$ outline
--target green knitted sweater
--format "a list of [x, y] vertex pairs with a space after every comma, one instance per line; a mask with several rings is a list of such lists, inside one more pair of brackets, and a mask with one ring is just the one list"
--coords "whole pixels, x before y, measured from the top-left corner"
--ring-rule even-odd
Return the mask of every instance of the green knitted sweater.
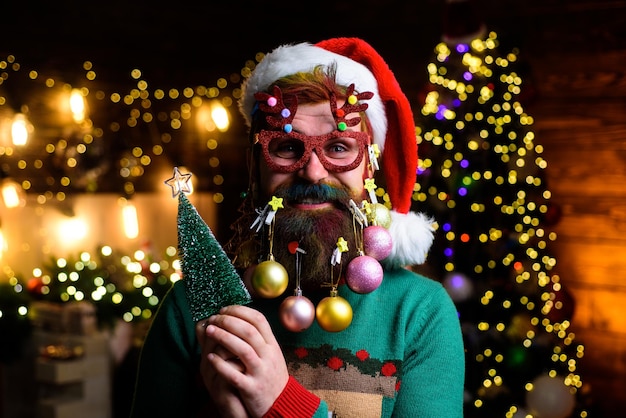
[[[347, 299], [354, 311], [353, 321], [346, 330], [336, 333], [325, 332], [316, 323], [301, 333], [288, 332], [279, 324], [278, 307], [282, 299], [255, 301], [252, 306], [265, 313], [283, 350], [291, 377], [285, 389], [266, 417], [328, 417], [330, 412], [339, 417], [461, 418], [463, 414], [464, 350], [457, 312], [446, 291], [439, 283], [404, 269], [386, 271], [381, 286], [370, 294], [356, 294], [344, 286], [339, 286], [339, 295]], [[183, 283], [176, 282], [164, 300], [151, 326], [142, 350], [132, 414], [131, 418], [156, 417], [210, 417], [219, 415], [212, 408], [211, 401], [198, 373], [200, 352]]]

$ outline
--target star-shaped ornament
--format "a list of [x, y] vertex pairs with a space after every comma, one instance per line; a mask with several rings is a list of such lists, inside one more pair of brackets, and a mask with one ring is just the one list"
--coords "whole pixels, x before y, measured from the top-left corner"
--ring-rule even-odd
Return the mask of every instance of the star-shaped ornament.
[[337, 248], [338, 248], [340, 252], [347, 252], [348, 250], [348, 242], [342, 237], [340, 237], [337, 242]]
[[172, 188], [172, 197], [175, 197], [182, 192], [187, 194], [191, 193], [190, 181], [192, 174], [190, 173], [181, 173], [178, 167], [174, 167], [174, 176], [168, 179], [164, 183]]
[[375, 179], [371, 178], [367, 178], [369, 179], [365, 179], [364, 186], [364, 188], [370, 192], [374, 191], [376, 188]]
[[283, 198], [279, 198], [275, 196], [272, 196], [272, 198], [270, 202], [266, 205], [272, 209], [267, 213], [267, 217], [265, 219], [265, 224], [270, 225], [274, 218], [278, 209], [280, 208], [284, 208], [283, 203]]
[[371, 203], [377, 203], [377, 200], [375, 192], [377, 185], [376, 187], [375, 180], [372, 178], [367, 178], [369, 179], [365, 179], [364, 186], [364, 187], [368, 192], [368, 194], [370, 198]]
[[336, 246], [331, 257], [331, 265], [335, 266], [336, 265], [340, 263], [341, 263], [341, 257], [343, 252], [347, 252], [348, 250], [348, 242], [342, 237], [340, 237], [337, 242]]
[[277, 209], [282, 208], [284, 208], [283, 203], [283, 198], [279, 198], [275, 196], [273, 196], [270, 202], [267, 203], [272, 207], [273, 212], [274, 211], [277, 211]]

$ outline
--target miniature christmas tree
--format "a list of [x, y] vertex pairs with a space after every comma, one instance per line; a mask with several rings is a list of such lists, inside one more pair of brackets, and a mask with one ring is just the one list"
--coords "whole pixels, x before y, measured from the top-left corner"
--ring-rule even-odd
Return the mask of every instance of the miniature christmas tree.
[[198, 321], [216, 313], [224, 306], [249, 303], [251, 298], [243, 282], [228, 257], [210, 229], [184, 193], [190, 189], [180, 181], [188, 181], [190, 175], [182, 175], [176, 168], [174, 177], [165, 183], [173, 187], [173, 194], [178, 196], [178, 245], [181, 256], [183, 277], [186, 285], [186, 291], [194, 321]]

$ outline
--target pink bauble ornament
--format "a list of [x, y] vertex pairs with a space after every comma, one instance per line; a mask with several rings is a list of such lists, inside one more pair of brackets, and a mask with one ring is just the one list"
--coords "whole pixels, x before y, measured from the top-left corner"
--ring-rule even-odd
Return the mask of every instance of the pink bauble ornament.
[[392, 236], [386, 228], [376, 225], [366, 227], [363, 231], [363, 245], [365, 254], [374, 258], [377, 260], [383, 260], [391, 253], [393, 246]]
[[346, 282], [350, 289], [357, 293], [369, 293], [378, 288], [382, 281], [383, 277], [383, 269], [379, 262], [373, 257], [366, 255], [362, 255], [354, 258], [348, 265], [346, 273]]
[[312, 302], [307, 298], [301, 295], [301, 291], [295, 294], [295, 295], [287, 297], [281, 304], [279, 310], [279, 317], [282, 324], [287, 330], [294, 332], [300, 332], [310, 327], [315, 318], [315, 308]]

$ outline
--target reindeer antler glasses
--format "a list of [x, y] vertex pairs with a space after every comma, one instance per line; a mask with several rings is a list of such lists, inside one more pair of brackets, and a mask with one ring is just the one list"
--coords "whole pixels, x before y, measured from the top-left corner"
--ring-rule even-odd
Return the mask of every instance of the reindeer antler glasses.
[[347, 99], [343, 106], [338, 109], [335, 96], [331, 95], [330, 102], [331, 112], [337, 124], [337, 129], [324, 135], [316, 136], [308, 136], [294, 131], [291, 124], [297, 109], [297, 100], [294, 96], [290, 106], [285, 105], [280, 87], [274, 86], [273, 95], [262, 92], [255, 94], [255, 98], [259, 104], [259, 109], [265, 113], [267, 124], [276, 130], [262, 130], [255, 136], [256, 140], [262, 146], [262, 153], [269, 167], [276, 172], [287, 173], [294, 172], [305, 166], [309, 161], [314, 150], [325, 170], [336, 172], [345, 172], [356, 168], [362, 161], [364, 153], [369, 141], [369, 133], [346, 130], [362, 121], [359, 116], [349, 119], [345, 119], [348, 114], [367, 110], [367, 103], [359, 103], [359, 100], [370, 99], [374, 94], [370, 92], [354, 93], [354, 85], [350, 85], [347, 91]]

